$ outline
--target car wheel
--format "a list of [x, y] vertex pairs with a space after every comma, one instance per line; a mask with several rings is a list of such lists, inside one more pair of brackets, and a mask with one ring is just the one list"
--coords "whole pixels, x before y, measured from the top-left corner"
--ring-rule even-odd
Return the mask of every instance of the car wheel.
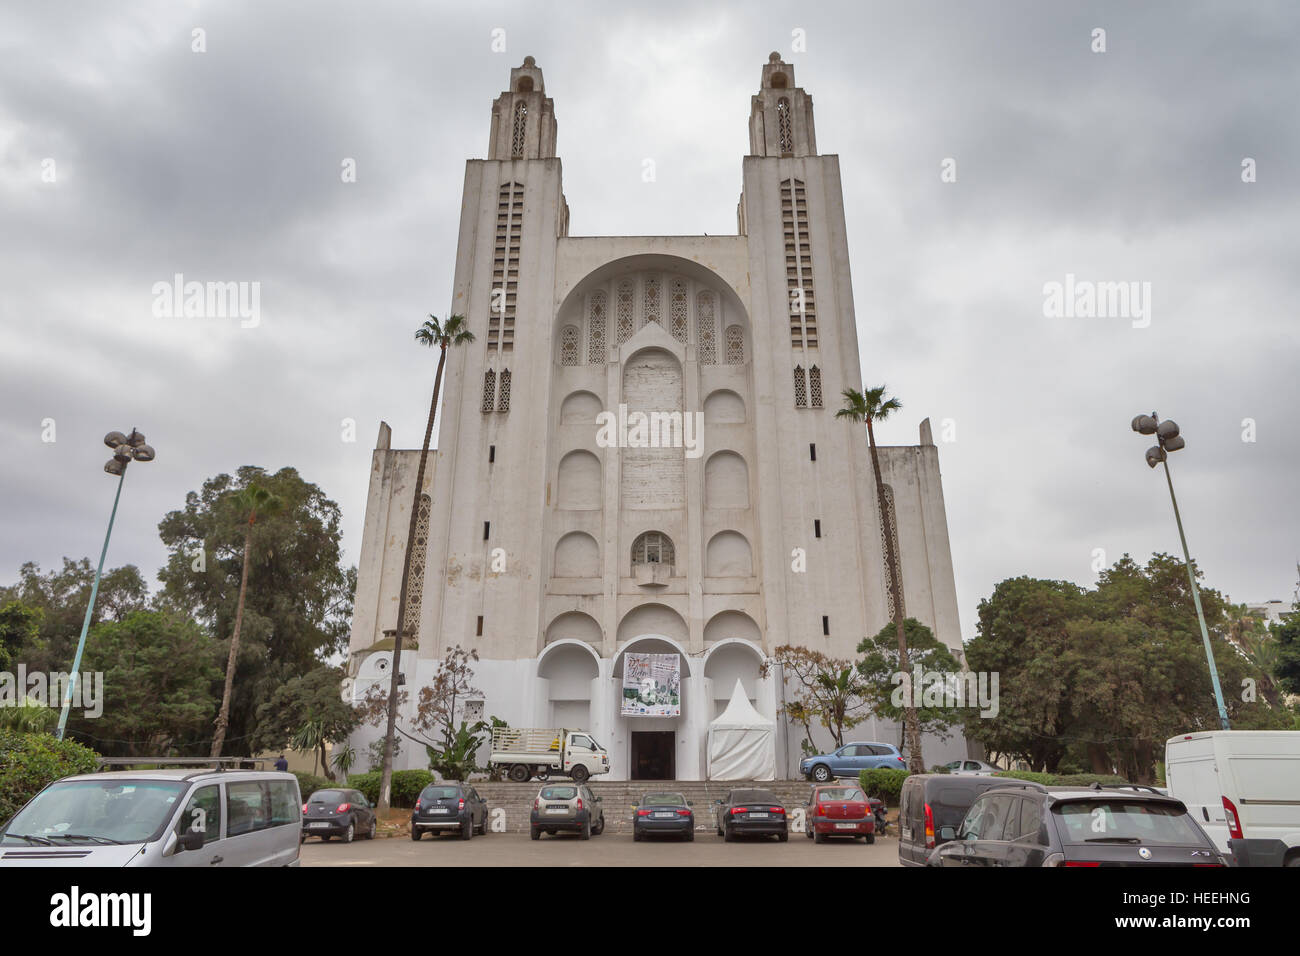
[[815, 832], [813, 836], [814, 842], [816, 844], [823, 844], [825, 841], [825, 835], [822, 833], [817, 833]]
[[687, 842], [693, 842], [695, 838], [695, 833], [693, 829], [687, 831], [685, 838]]
[[829, 767], [825, 765], [817, 765], [812, 772], [812, 776], [815, 781], [823, 783], [830, 781], [833, 778]]
[[486, 812], [483, 817], [483, 820], [477, 831], [478, 835], [486, 835], [487, 831], [487, 817]]
[[814, 832], [815, 826], [810, 823], [806, 823], [804, 833], [805, 831], [805, 836], [809, 839], [813, 839]]
[[342, 838], [345, 843], [349, 844], [353, 842], [355, 835], [355, 824], [350, 822]]
[[535, 841], [540, 839], [541, 832], [539, 828], [535, 827], [530, 827], [530, 835], [531, 839]]
[[783, 843], [787, 842], [789, 834], [787, 830], [778, 834], [778, 840]]
[[593, 830], [593, 835], [600, 835], [604, 832], [605, 828], [605, 821], [602, 813], [598, 826], [598, 827]]
[[867, 845], [874, 844], [875, 840], [875, 834], [865, 834], [865, 844]]
[[579, 837], [583, 840], [590, 840], [592, 833], [592, 828], [590, 818], [584, 823]]
[[526, 782], [529, 778], [531, 774], [529, 768], [524, 765], [520, 764], [511, 766], [508, 776], [511, 781], [518, 782]]
[[726, 827], [724, 830], [724, 842], [734, 842], [735, 837], [730, 827]]
[[572, 768], [571, 775], [573, 780], [577, 783], [581, 784], [587, 781], [590, 775], [586, 767], [579, 765]]
[[461, 840], [470, 840], [473, 835], [473, 831], [472, 818], [464, 821], [461, 827]]
[[413, 826], [411, 832], [411, 840], [417, 842], [421, 840], [423, 834], [421, 830], [417, 827]]
[[371, 824], [367, 833], [367, 839], [371, 840], [375, 839], [377, 831], [377, 819], [372, 818]]
[[634, 827], [633, 838], [635, 842], [641, 842], [643, 838], [641, 831], [637, 828]]

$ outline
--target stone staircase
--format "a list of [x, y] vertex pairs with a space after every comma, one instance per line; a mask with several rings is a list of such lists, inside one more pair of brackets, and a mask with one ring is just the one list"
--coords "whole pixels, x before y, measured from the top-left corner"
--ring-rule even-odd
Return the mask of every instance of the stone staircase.
[[[644, 793], [654, 790], [665, 790], [683, 793], [694, 809], [697, 833], [714, 830], [714, 810], [717, 800], [725, 798], [729, 790], [739, 788], [756, 788], [768, 790], [778, 796], [788, 812], [807, 804], [812, 784], [802, 781], [603, 781], [597, 778], [587, 783], [594, 794], [601, 798], [608, 832], [631, 833], [632, 808]], [[527, 832], [533, 802], [544, 783], [534, 780], [526, 783], [474, 781], [473, 786], [487, 802], [490, 811], [503, 807], [506, 812], [506, 828], [508, 832]], [[572, 783], [567, 778], [554, 778], [547, 783], [563, 784]]]

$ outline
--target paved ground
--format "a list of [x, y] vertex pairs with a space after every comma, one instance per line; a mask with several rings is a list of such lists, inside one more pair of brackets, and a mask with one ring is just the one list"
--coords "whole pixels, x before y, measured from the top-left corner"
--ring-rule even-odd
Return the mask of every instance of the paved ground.
[[406, 838], [358, 840], [349, 845], [310, 839], [302, 846], [301, 865], [306, 866], [672, 866], [897, 866], [898, 842], [892, 838], [878, 838], [875, 843], [831, 841], [818, 846], [801, 834], [792, 834], [787, 844], [779, 843], [774, 837], [746, 839], [727, 844], [713, 832], [698, 832], [693, 843], [656, 839], [634, 843], [630, 834], [608, 833], [583, 842], [575, 835], [544, 836], [534, 843], [526, 833], [491, 833], [465, 841], [448, 836], [416, 842]]

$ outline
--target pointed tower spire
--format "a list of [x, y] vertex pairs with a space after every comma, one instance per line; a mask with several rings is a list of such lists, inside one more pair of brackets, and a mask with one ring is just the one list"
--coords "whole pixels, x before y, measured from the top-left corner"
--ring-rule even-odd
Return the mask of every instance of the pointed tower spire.
[[762, 71], [760, 92], [752, 98], [749, 127], [750, 135], [750, 155], [763, 157], [812, 156], [817, 155], [814, 130], [812, 98], [801, 89], [795, 86], [793, 66], [782, 61], [780, 54], [773, 51]]
[[553, 110], [553, 101], [545, 96], [542, 72], [532, 56], [527, 56], [520, 67], [510, 70], [510, 88], [499, 96], [493, 105], [488, 159], [499, 160], [552, 158], [556, 156], [555, 148], [557, 128]]

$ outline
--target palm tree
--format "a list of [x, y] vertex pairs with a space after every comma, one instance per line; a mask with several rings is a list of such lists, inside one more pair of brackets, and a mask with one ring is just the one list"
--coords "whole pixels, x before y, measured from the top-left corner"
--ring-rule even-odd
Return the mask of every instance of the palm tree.
[[247, 515], [241, 579], [236, 615], [227, 666], [222, 702], [218, 717], [210, 756], [217, 759], [221, 754], [228, 725], [233, 682], [239, 646], [243, 612], [248, 580], [253, 528], [259, 513], [265, 517], [275, 513], [283, 507], [283, 501], [267, 489], [255, 483], [251, 483], [244, 488], [232, 494], [231, 500], [240, 515]]
[[387, 705], [387, 719], [378, 810], [382, 814], [388, 812], [390, 801], [393, 744], [398, 700], [398, 684], [405, 623], [407, 596], [411, 559], [415, 546], [420, 499], [448, 348], [475, 341], [474, 336], [466, 327], [464, 316], [454, 313], [444, 323], [432, 314], [415, 333], [415, 340], [422, 345], [439, 348], [440, 352], [433, 393], [413, 494], [407, 543], [403, 563], [399, 593], [396, 634], [394, 642], [392, 676]]
[[[846, 418], [858, 423], [865, 421], [877, 494], [878, 508], [882, 522], [885, 551], [899, 652], [899, 670], [905, 674], [910, 674], [907, 645], [904, 628], [903, 592], [897, 554], [894, 549], [894, 531], [892, 518], [887, 504], [872, 423], [886, 420], [892, 413], [901, 410], [902, 404], [898, 399], [885, 397], [886, 385], [868, 389], [865, 393], [849, 389], [843, 391], [845, 406], [835, 414], [837, 418]], [[904, 720], [909, 752], [909, 769], [914, 773], [924, 773], [919, 727], [914, 698], [909, 696], [904, 711]]]

